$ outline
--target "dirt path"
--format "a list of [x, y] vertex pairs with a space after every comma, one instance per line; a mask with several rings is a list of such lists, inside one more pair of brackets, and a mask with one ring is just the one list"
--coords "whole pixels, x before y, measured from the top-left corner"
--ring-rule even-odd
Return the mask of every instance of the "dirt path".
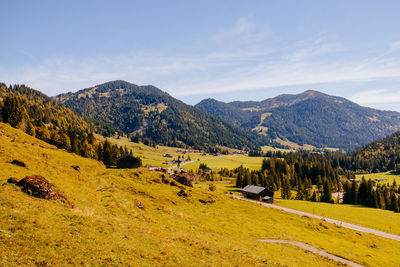
[[361, 267], [363, 266], [353, 262], [337, 256], [329, 253], [323, 250], [320, 250], [314, 247], [304, 243], [298, 241], [288, 240], [265, 239], [264, 239], [261, 239], [257, 241], [271, 243], [275, 243], [290, 244], [299, 247], [303, 249], [319, 255], [330, 259], [340, 263], [355, 267]]
[[296, 214], [302, 216], [306, 216], [326, 221], [326, 222], [334, 224], [339, 226], [357, 231], [376, 235], [382, 237], [398, 241], [400, 241], [400, 236], [377, 230], [357, 225], [349, 223], [344, 222], [337, 220], [309, 213], [288, 208], [274, 205], [249, 199], [246, 199], [242, 197], [234, 196], [234, 197], [239, 199], [248, 201], [271, 208], [278, 209], [287, 212]]

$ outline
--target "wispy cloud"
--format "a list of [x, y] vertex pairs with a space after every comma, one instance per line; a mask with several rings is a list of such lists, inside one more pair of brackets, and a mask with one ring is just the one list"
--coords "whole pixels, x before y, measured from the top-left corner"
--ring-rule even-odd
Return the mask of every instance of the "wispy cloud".
[[[390, 78], [400, 78], [400, 40], [387, 45], [387, 50], [367, 55], [357, 54], [356, 48], [347, 46], [328, 34], [322, 34], [290, 44], [268, 46], [269, 42], [278, 40], [270, 30], [260, 30], [249, 18], [241, 18], [230, 27], [218, 31], [205, 43], [202, 52], [193, 53], [176, 51], [172, 53], [163, 51], [147, 51], [123, 52], [117, 55], [107, 55], [88, 58], [66, 57], [50, 58], [38, 64], [21, 66], [15, 69], [0, 69], [0, 80], [10, 83], [24, 83], [52, 95], [70, 90], [75, 90], [115, 79], [123, 79], [140, 84], [154, 84], [176, 96], [203, 95], [225, 92], [253, 90], [284, 86], [311, 85], [328, 83], [376, 80]], [[352, 100], [362, 104], [368, 104], [368, 101], [400, 101], [400, 96], [394, 95], [399, 92], [373, 91], [353, 95]]]
[[266, 29], [262, 30], [258, 29], [254, 23], [250, 19], [242, 17], [238, 19], [233, 26], [226, 29], [221, 30], [216, 33], [213, 38], [216, 42], [220, 43], [227, 44], [227, 42], [237, 44], [235, 45], [242, 44], [249, 44], [259, 42], [265, 40], [266, 37], [270, 35]]
[[350, 97], [350, 100], [363, 105], [379, 104], [392, 103], [400, 103], [400, 90], [380, 89], [376, 90], [370, 90], [362, 92], [357, 93]]

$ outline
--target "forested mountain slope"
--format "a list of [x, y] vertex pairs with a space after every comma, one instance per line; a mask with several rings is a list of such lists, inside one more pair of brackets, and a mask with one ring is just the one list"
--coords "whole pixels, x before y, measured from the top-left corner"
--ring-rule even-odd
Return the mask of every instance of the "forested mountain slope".
[[238, 101], [229, 103], [225, 103], [210, 99], [202, 100], [196, 107], [213, 115], [219, 116], [249, 132], [254, 132], [273, 139], [286, 139], [299, 144], [308, 144], [320, 147], [354, 148], [365, 144], [388, 135], [400, 129], [400, 113], [391, 111], [383, 111], [361, 106], [346, 99], [328, 95], [312, 90], [296, 95], [283, 95], [257, 102], [253, 101], [243, 102]]
[[28, 134], [58, 147], [85, 157], [93, 158], [102, 161], [108, 165], [114, 165], [116, 158], [130, 152], [107, 141], [99, 142], [92, 133], [96, 132], [107, 136], [115, 134], [115, 128], [112, 126], [108, 126], [103, 123], [84, 118], [68, 108], [40, 92], [23, 85], [16, 85], [7, 87], [5, 84], [0, 84], [0, 121], [8, 123], [13, 127], [24, 131]]
[[249, 138], [250, 134], [247, 134], [223, 120], [184, 103], [153, 86], [139, 86], [123, 81], [113, 81], [73, 93], [58, 95], [55, 99], [84, 116], [113, 125], [118, 129], [128, 134], [146, 137], [159, 144], [174, 146], [181, 146], [186, 145], [201, 148], [206, 148], [211, 146], [220, 145], [235, 148], [252, 148], [257, 147], [256, 143]]
[[367, 168], [374, 172], [378, 172], [390, 170], [397, 172], [400, 172], [400, 130], [391, 135], [382, 139], [373, 142], [369, 144], [364, 146], [355, 152], [355, 157], [365, 162]]

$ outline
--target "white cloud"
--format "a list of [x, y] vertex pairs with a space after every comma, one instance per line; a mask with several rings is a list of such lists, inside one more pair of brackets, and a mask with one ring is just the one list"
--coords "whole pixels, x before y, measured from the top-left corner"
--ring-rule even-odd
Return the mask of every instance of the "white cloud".
[[350, 101], [351, 100], [362, 105], [384, 104], [387, 103], [399, 103], [400, 105], [400, 90], [379, 89], [377, 90], [371, 90], [357, 93], [350, 97]]
[[245, 44], [257, 42], [265, 39], [265, 37], [269, 35], [265, 30], [263, 31], [258, 30], [252, 21], [247, 18], [239, 18], [233, 26], [229, 28], [220, 31], [215, 34], [213, 39], [217, 42], [225, 44], [233, 41], [237, 44]]
[[[115, 79], [122, 79], [139, 84], [153, 84], [175, 96], [204, 95], [224, 92], [241, 91], [287, 86], [325, 84], [327, 83], [364, 81], [391, 78], [400, 78], [400, 56], [393, 52], [400, 45], [400, 41], [388, 45], [388, 49], [376, 55], [360, 56], [352, 56], [356, 49], [343, 45], [330, 35], [322, 34], [288, 45], [268, 47], [268, 41], [274, 38], [271, 32], [257, 29], [252, 20], [241, 18], [230, 28], [217, 32], [211, 42], [204, 44], [204, 51], [191, 54], [178, 51], [174, 53], [147, 51], [123, 52], [118, 55], [107, 55], [90, 58], [64, 57], [48, 59], [38, 64], [21, 66], [15, 69], [0, 69], [0, 80], [9, 83], [23, 83], [52, 95], [71, 90], [76, 90]], [[380, 99], [381, 103], [385, 101], [400, 101], [395, 92], [376, 91], [352, 96], [354, 101], [364, 105], [375, 99]]]

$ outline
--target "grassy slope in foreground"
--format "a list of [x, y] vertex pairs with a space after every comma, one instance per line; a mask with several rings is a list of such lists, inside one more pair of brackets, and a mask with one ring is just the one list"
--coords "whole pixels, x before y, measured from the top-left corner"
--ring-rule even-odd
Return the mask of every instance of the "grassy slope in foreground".
[[[400, 252], [397, 242], [365, 234], [361, 234], [312, 219], [285, 213], [231, 198], [220, 192], [212, 192], [196, 187], [192, 189], [190, 198], [186, 199], [177, 196], [178, 187], [152, 182], [159, 174], [148, 172], [144, 169], [134, 170], [106, 169], [101, 163], [59, 150], [6, 125], [0, 123], [0, 266], [46, 264], [52, 266], [69, 264], [78, 265], [193, 265], [257, 265], [278, 263], [293, 266], [317, 266], [332, 265], [336, 263], [292, 246], [257, 242], [258, 238], [273, 238], [297, 240], [358, 263], [373, 266], [390, 266], [400, 262]], [[19, 188], [5, 182], [11, 176], [19, 178], [32, 174], [41, 174], [65, 194], [76, 207], [72, 209], [57, 202], [34, 198], [21, 192]], [[14, 159], [23, 160], [29, 168], [19, 167], [8, 163]], [[202, 205], [198, 200], [210, 197], [217, 201], [212, 204]], [[72, 169], [72, 165], [80, 165], [82, 174]], [[145, 204], [145, 210], [137, 208], [137, 200]]]

